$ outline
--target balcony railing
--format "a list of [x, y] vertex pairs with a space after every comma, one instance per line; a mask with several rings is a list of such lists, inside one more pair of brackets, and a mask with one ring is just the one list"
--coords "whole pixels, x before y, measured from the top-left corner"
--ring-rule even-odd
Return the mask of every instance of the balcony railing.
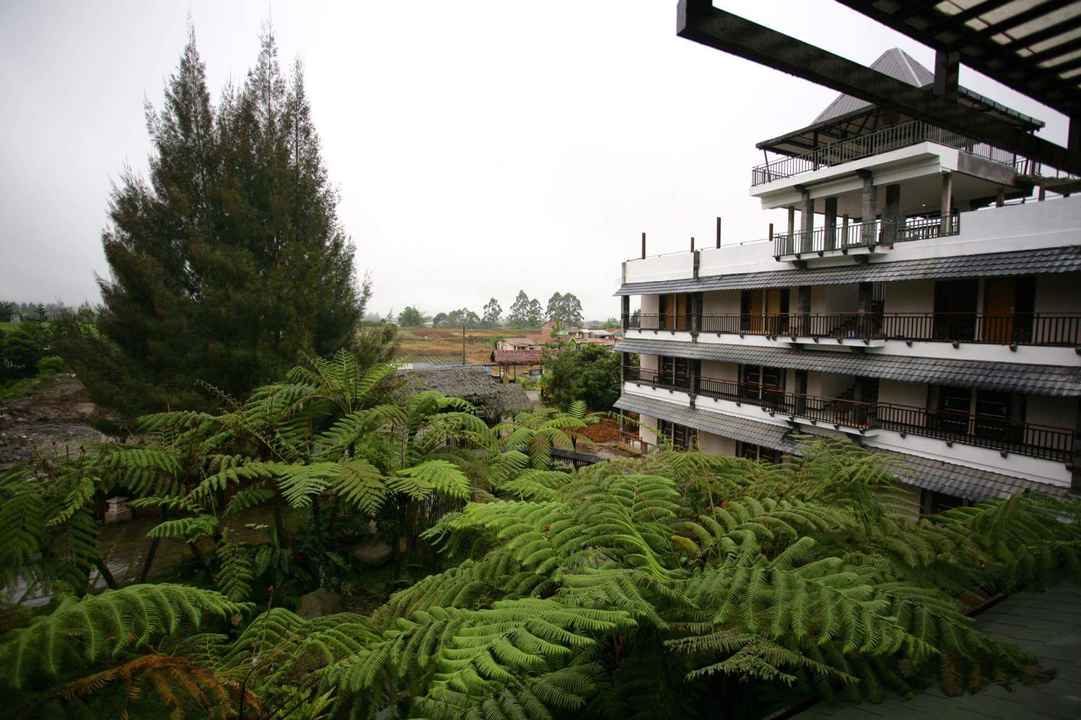
[[1027, 423], [1011, 423], [1008, 419], [997, 416], [956, 411], [931, 412], [917, 407], [880, 403], [876, 407], [877, 426], [883, 429], [980, 447], [1060, 462], [1070, 462], [1077, 434], [1065, 429]]
[[929, 217], [917, 216], [904, 218], [899, 221], [879, 219], [845, 225], [817, 227], [810, 231], [774, 234], [774, 257], [821, 253], [829, 251], [846, 251], [857, 248], [871, 248], [881, 245], [891, 245], [897, 242], [931, 239], [959, 234], [961, 225], [960, 213], [954, 213], [947, 224], [941, 217]]
[[1046, 174], [1038, 164], [1024, 158], [963, 135], [938, 128], [921, 121], [912, 121], [864, 135], [824, 145], [801, 155], [776, 160], [752, 168], [752, 187], [816, 170], [823, 167], [834, 166], [925, 142], [932, 142], [949, 147], [960, 149], [971, 154], [1012, 168], [1019, 173], [1042, 175]]
[[671, 314], [640, 314], [631, 316], [626, 320], [624, 329], [657, 330], [664, 330], [684, 332], [692, 331], [693, 316], [686, 314]]
[[932, 412], [923, 408], [889, 403], [871, 403], [842, 398], [822, 398], [807, 394], [785, 393], [782, 389], [745, 385], [735, 381], [701, 377], [678, 377], [636, 368], [624, 368], [624, 381], [685, 392], [759, 407], [771, 413], [864, 431], [876, 428], [1010, 453], [1065, 463], [1071, 462], [1078, 437], [1076, 431], [1029, 423], [1016, 423], [1000, 416], [959, 411]]
[[1081, 347], [1081, 315], [1052, 313], [1020, 313], [1005, 315], [988, 315], [977, 313], [898, 313], [884, 314], [862, 313], [791, 313], [768, 315], [755, 314], [685, 315], [673, 316], [645, 315], [628, 317], [626, 329], [659, 330], [782, 337], [845, 340], [892, 340], [1059, 347]]

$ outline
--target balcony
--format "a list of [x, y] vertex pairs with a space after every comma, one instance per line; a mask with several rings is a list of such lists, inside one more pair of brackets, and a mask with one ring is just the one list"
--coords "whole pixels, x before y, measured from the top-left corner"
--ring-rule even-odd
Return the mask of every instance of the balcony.
[[954, 213], [946, 223], [941, 217], [914, 216], [895, 220], [879, 219], [836, 226], [817, 227], [810, 231], [773, 234], [774, 258], [793, 257], [799, 260], [803, 255], [837, 253], [845, 254], [854, 249], [873, 249], [880, 245], [891, 246], [896, 242], [923, 240], [958, 235], [961, 229], [960, 213]]
[[761, 185], [876, 155], [927, 142], [961, 150], [967, 153], [1009, 167], [1020, 174], [1043, 175], [1043, 169], [1031, 161], [974, 139], [936, 127], [920, 121], [912, 121], [853, 138], [824, 145], [812, 151], [797, 156], [782, 158], [752, 168], [752, 188]]
[[957, 411], [936, 412], [917, 407], [897, 404], [864, 402], [843, 398], [823, 398], [805, 394], [788, 393], [776, 388], [743, 385], [735, 381], [675, 374], [625, 367], [623, 381], [727, 401], [742, 405], [758, 406], [765, 412], [862, 433], [882, 430], [966, 445], [997, 450], [1004, 454], [1014, 454], [1061, 463], [1070, 463], [1078, 437], [1072, 430], [1029, 423], [1016, 423], [1000, 416]]
[[939, 342], [1056, 347], [1081, 347], [1081, 314], [1035, 313], [1004, 315], [987, 315], [979, 313], [901, 313], [877, 314], [851, 313], [754, 315], [750, 314], [695, 315], [641, 314], [626, 318], [624, 328], [633, 330], [707, 333], [761, 336], [769, 338], [795, 338], [872, 341]]

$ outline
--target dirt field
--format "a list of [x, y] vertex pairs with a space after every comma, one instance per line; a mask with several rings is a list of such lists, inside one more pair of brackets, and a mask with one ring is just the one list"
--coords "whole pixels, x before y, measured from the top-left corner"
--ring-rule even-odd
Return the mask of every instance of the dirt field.
[[[403, 328], [399, 330], [400, 356], [402, 360], [415, 362], [428, 361], [442, 363], [461, 362], [463, 345], [462, 329], [423, 328]], [[465, 349], [467, 362], [473, 364], [489, 362], [497, 340], [501, 338], [520, 336], [528, 332], [502, 328], [493, 330], [474, 329], [465, 331]]]

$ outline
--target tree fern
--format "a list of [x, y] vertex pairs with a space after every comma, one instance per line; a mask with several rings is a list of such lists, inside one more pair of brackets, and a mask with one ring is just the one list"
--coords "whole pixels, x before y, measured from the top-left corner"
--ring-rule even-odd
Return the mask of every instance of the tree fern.
[[232, 601], [217, 592], [182, 585], [154, 584], [132, 586], [77, 600], [67, 598], [50, 614], [37, 619], [28, 627], [13, 631], [0, 645], [0, 667], [5, 668], [4, 681], [17, 689], [38, 676], [54, 677], [71, 668], [90, 664], [104, 658], [115, 657], [121, 652], [137, 650], [164, 636], [176, 634], [184, 628], [199, 628], [211, 617], [227, 618], [247, 610], [250, 606]]

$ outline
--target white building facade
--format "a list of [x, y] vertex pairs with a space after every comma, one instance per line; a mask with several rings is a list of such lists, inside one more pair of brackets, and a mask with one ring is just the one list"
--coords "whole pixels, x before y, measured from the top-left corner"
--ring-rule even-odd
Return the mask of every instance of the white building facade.
[[[772, 460], [798, 452], [803, 434], [843, 437], [890, 456], [901, 478], [922, 494], [925, 506], [1006, 496], [1028, 488], [1057, 495], [1081, 489], [1081, 200], [1074, 179], [968, 138], [880, 113], [872, 106], [841, 96], [808, 127], [759, 145], [781, 157], [752, 170], [752, 193], [766, 209], [787, 209], [787, 226], [768, 229], [767, 240], [627, 260], [622, 269], [624, 339], [615, 348], [624, 354], [623, 388], [617, 408], [639, 414], [641, 440], [695, 446], [706, 452]], [[881, 57], [874, 67], [919, 86], [931, 74], [896, 49]], [[1028, 130], [1040, 127], [1037, 121], [995, 105], [997, 111]]]

